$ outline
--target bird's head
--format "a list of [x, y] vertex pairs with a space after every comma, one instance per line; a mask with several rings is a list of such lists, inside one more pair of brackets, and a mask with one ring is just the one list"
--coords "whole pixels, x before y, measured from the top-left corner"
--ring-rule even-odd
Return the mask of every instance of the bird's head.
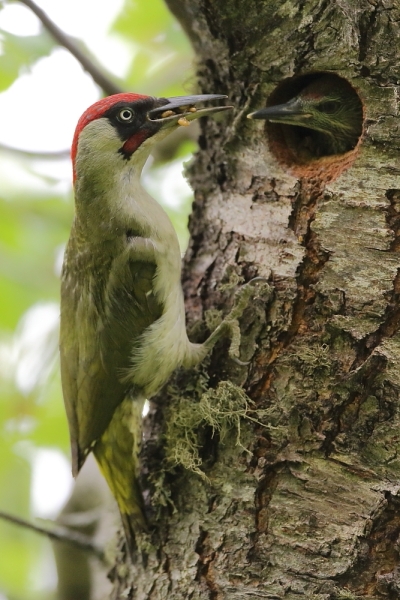
[[122, 93], [103, 98], [88, 108], [79, 119], [75, 132], [71, 153], [75, 181], [84, 175], [96, 172], [105, 174], [117, 171], [132, 161], [139, 172], [151, 150], [151, 146], [180, 126], [200, 117], [233, 108], [229, 106], [217, 106], [197, 109], [195, 105], [200, 102], [223, 99], [227, 96], [210, 94], [167, 98], [158, 98], [131, 93]]
[[344, 152], [354, 148], [362, 132], [362, 103], [358, 96], [348, 83], [337, 78], [324, 76], [313, 81], [308, 85], [297, 95], [286, 103], [268, 107], [247, 115], [253, 119], [262, 119], [281, 124], [302, 127], [319, 132], [328, 137], [326, 154], [330, 154], [329, 148], [338, 152]]

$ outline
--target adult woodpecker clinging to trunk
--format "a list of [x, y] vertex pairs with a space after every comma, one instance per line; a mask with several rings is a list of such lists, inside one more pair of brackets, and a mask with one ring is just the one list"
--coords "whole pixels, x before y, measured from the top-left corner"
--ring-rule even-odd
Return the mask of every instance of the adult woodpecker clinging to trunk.
[[72, 147], [75, 199], [75, 216], [65, 254], [62, 272], [60, 350], [62, 385], [71, 438], [73, 475], [77, 475], [89, 452], [93, 451], [120, 509], [129, 549], [134, 547], [134, 528], [145, 526], [143, 500], [137, 477], [143, 403], [157, 392], [178, 366], [191, 367], [200, 362], [219, 338], [230, 330], [229, 321], [223, 322], [204, 344], [190, 343], [186, 332], [184, 303], [181, 285], [181, 254], [176, 233], [165, 211], [140, 185], [141, 171], [153, 145], [177, 128], [196, 118], [232, 108], [224, 106], [195, 109], [198, 102], [226, 98], [220, 95], [191, 96], [165, 99], [126, 93], [103, 98], [87, 109], [78, 122]]

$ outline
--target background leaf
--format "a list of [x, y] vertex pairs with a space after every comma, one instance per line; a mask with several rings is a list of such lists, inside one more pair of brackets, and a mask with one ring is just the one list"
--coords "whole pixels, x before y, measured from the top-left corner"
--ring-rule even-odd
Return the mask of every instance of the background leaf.
[[6, 89], [22, 74], [28, 71], [31, 66], [39, 59], [50, 54], [55, 45], [54, 40], [44, 31], [38, 35], [30, 36], [17, 36], [0, 29], [0, 38], [2, 49], [2, 53], [0, 57], [0, 92]]

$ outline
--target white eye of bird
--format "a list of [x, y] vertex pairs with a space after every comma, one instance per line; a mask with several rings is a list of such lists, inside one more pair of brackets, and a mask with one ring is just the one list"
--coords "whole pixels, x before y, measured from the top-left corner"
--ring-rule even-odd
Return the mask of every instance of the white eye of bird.
[[133, 121], [134, 115], [132, 109], [128, 108], [124, 108], [119, 111], [119, 112], [117, 117], [119, 121], [125, 123], [129, 123]]

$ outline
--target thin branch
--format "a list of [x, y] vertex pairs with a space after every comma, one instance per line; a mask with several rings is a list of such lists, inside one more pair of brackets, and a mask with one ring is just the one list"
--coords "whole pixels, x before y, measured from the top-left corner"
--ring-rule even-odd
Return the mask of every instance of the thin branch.
[[105, 560], [103, 551], [91, 541], [90, 537], [86, 535], [59, 525], [55, 525], [50, 529], [37, 525], [19, 517], [0, 511], [0, 518], [14, 524], [34, 531], [51, 539], [67, 543], [76, 547], [94, 554], [103, 562]]
[[73, 40], [58, 27], [39, 6], [37, 6], [33, 0], [18, 0], [23, 4], [29, 8], [39, 19], [43, 25], [59, 44], [67, 49], [78, 61], [87, 72], [91, 75], [93, 79], [103, 90], [108, 95], [119, 93], [123, 91], [96, 66], [78, 47]]
[[66, 149], [65, 150], [51, 151], [31, 151], [13, 147], [6, 144], [0, 143], [0, 151], [7, 152], [12, 154], [16, 154], [25, 158], [33, 159], [56, 160], [66, 159], [70, 157], [70, 150]]

